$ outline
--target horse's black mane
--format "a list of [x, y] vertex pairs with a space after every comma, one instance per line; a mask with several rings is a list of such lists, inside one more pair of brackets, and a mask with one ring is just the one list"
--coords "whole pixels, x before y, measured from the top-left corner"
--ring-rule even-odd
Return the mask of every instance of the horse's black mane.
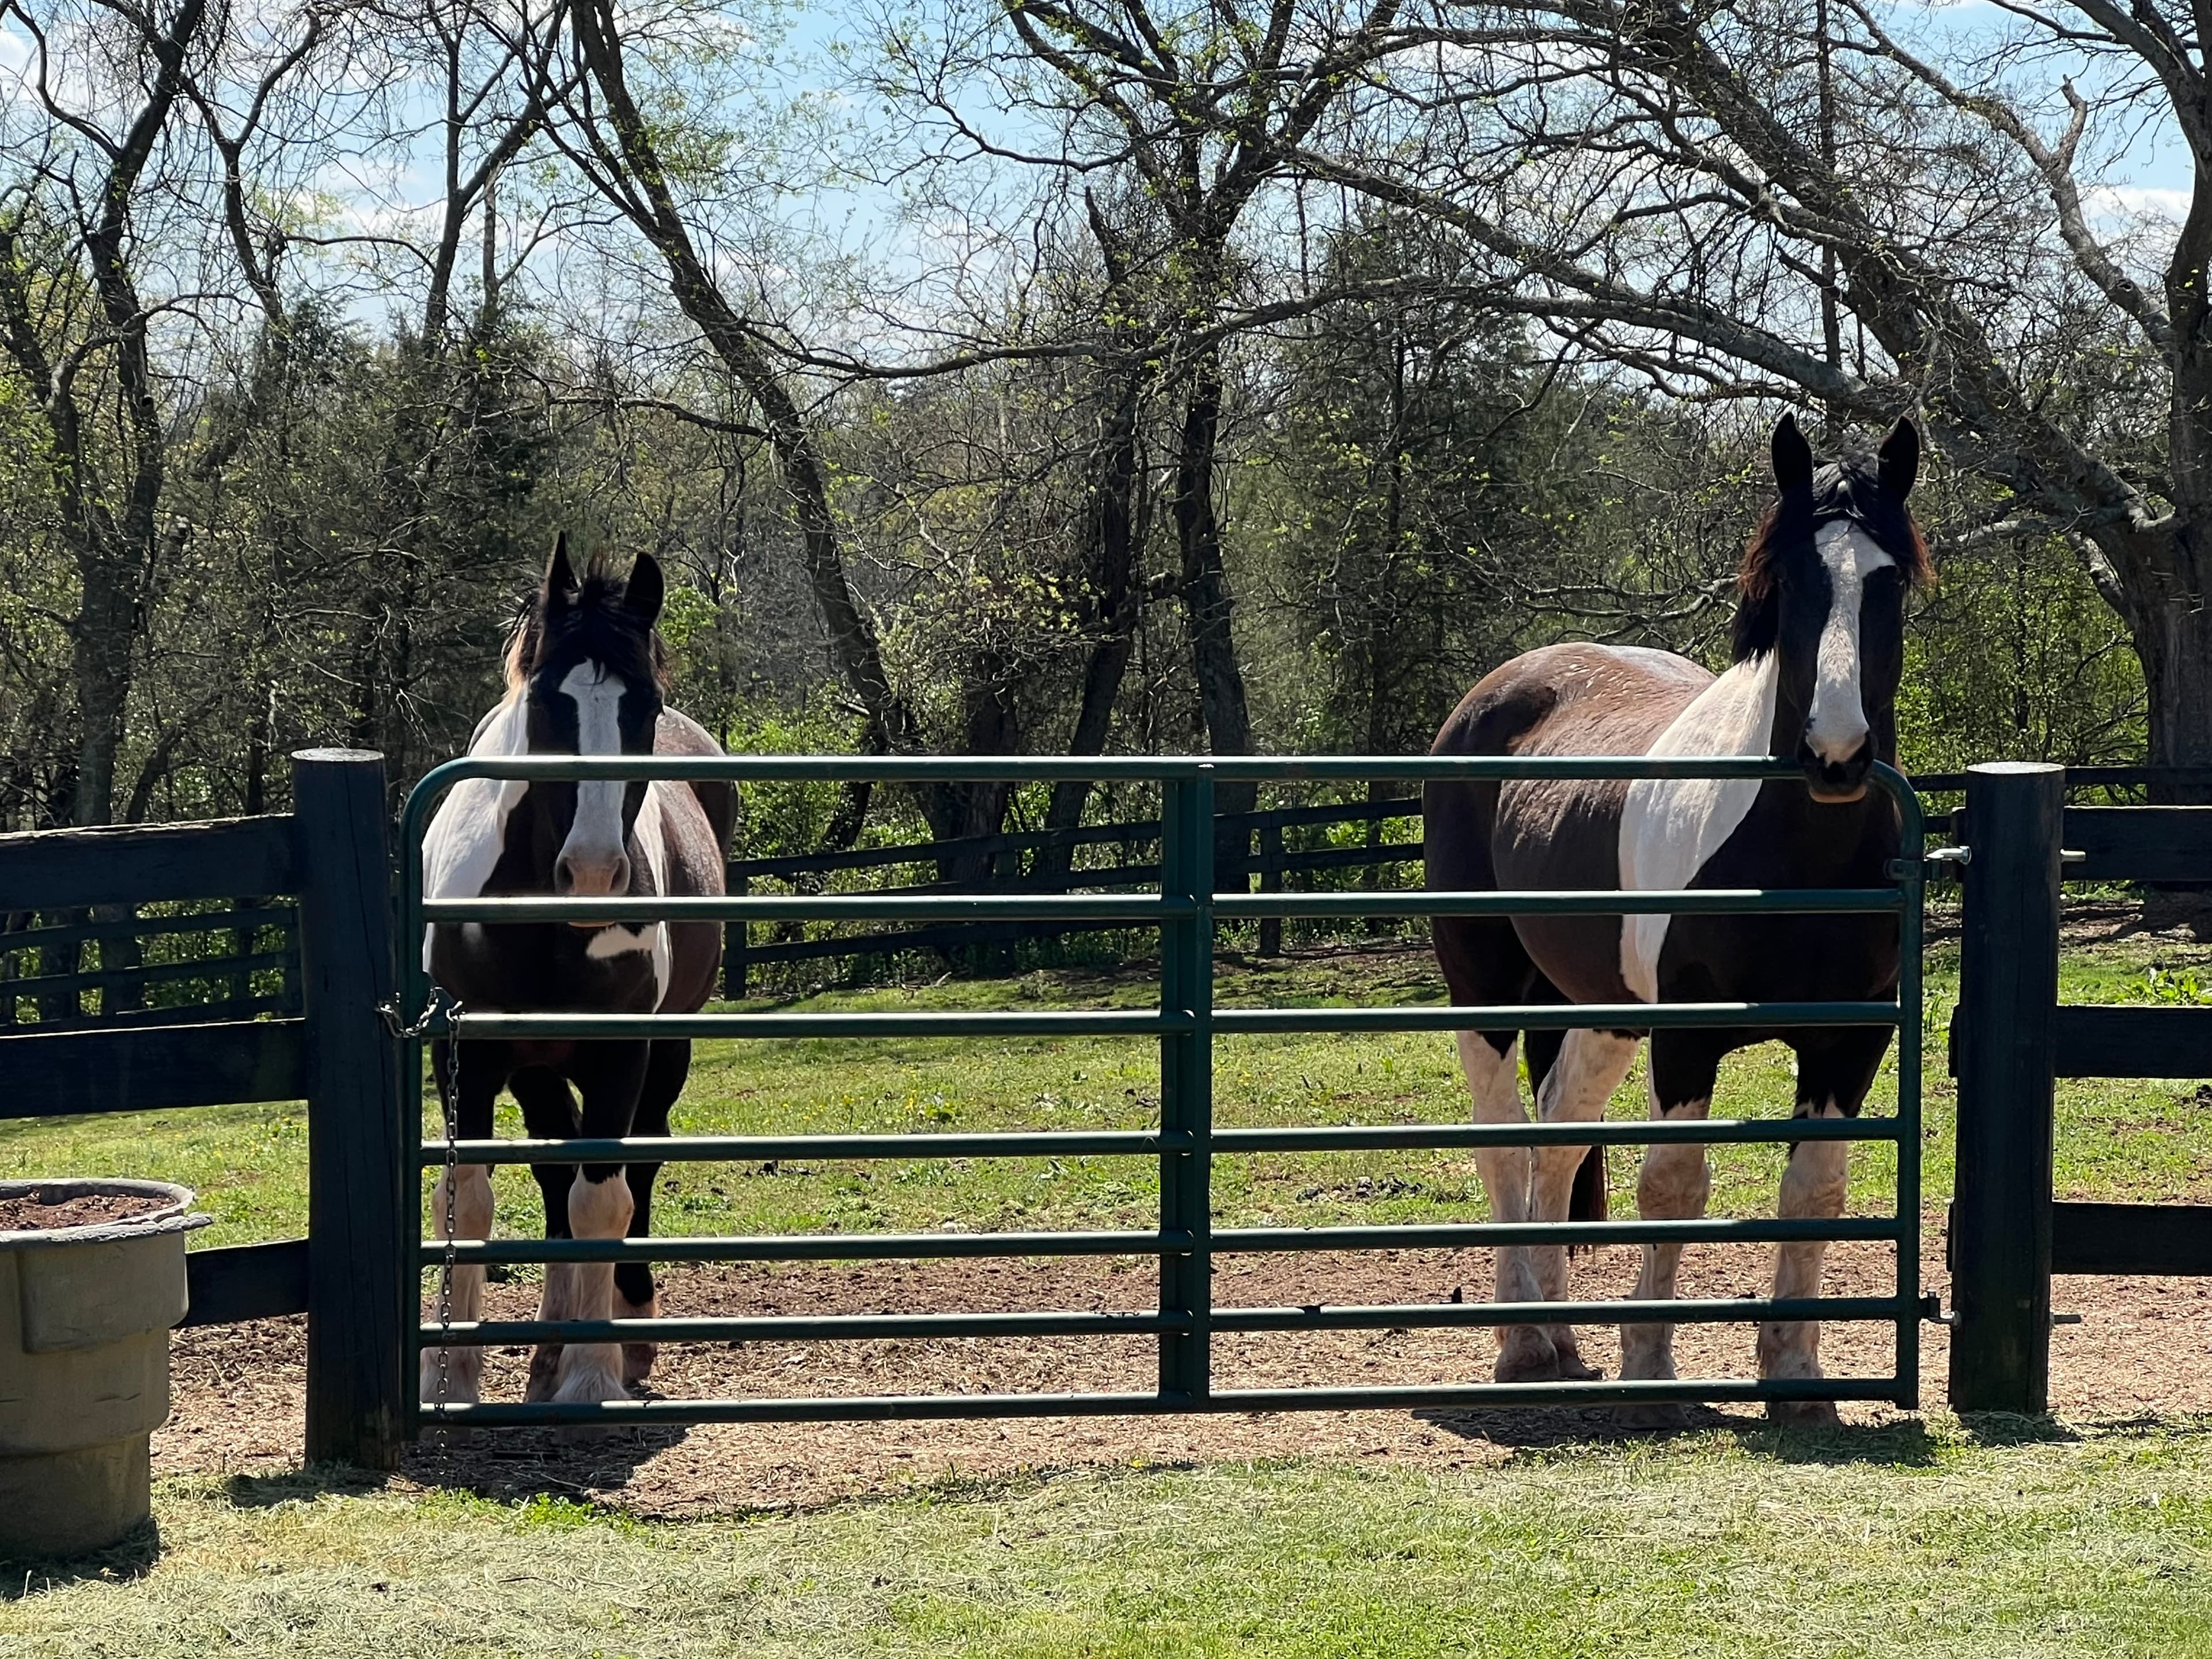
[[1810, 489], [1786, 492], [1768, 507], [1746, 546], [1739, 573], [1739, 606], [1732, 625], [1732, 659], [1741, 661], [1773, 648], [1778, 622], [1776, 596], [1779, 567], [1787, 560], [1811, 557], [1813, 532], [1822, 522], [1847, 518], [1868, 531], [1896, 561], [1909, 586], [1917, 587], [1933, 580], [1934, 570], [1925, 541], [1904, 501], [1893, 500], [1881, 483], [1876, 456], [1856, 445], [1814, 472]]
[[665, 647], [656, 628], [623, 604], [628, 582], [614, 574], [601, 554], [593, 554], [579, 586], [558, 588], [544, 583], [521, 601], [512, 623], [505, 663], [508, 685], [516, 689], [547, 665], [559, 662], [596, 661], [626, 680], [651, 682], [666, 691], [670, 678]]

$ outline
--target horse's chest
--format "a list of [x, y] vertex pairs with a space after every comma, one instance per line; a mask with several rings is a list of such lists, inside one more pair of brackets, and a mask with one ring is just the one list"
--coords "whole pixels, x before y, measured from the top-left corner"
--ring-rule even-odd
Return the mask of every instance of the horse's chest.
[[655, 1012], [659, 1002], [659, 987], [651, 951], [634, 951], [597, 957], [587, 949], [593, 933], [556, 926], [482, 927], [465, 924], [435, 929], [432, 950], [432, 976], [468, 1006], [517, 1011]]

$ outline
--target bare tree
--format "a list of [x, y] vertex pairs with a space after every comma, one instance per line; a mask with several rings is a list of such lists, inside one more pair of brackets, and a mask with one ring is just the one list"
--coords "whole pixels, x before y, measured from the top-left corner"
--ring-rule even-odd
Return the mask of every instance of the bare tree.
[[176, 180], [164, 176], [190, 58], [219, 27], [206, 0], [182, 0], [171, 9], [122, 3], [37, 8], [6, 0], [0, 15], [33, 43], [30, 68], [0, 123], [9, 160], [0, 179], [0, 349], [37, 412], [60, 534], [79, 579], [75, 612], [64, 620], [72, 650], [77, 734], [68, 817], [80, 825], [109, 821], [137, 649], [179, 532], [161, 514], [171, 456], [163, 386], [149, 337], [156, 322], [189, 296], [147, 289], [147, 214], [159, 214]]
[[[2006, 7], [2021, 21], [2003, 48], [1955, 77], [1855, 3], [1838, 10], [1832, 52], [1820, 50], [1810, 8], [1783, 3], [1693, 12], [1669, 0], [1496, 0], [1454, 12], [1425, 64], [1401, 64], [1392, 88], [1405, 118], [1286, 154], [1309, 174], [1454, 227], [1516, 283], [1504, 304], [1556, 328], [1577, 327], [1674, 394], [1822, 399], [1834, 411], [1875, 422], [1916, 406], [1933, 418], [1946, 456], [1998, 490], [2002, 527], [2063, 533], [2129, 627], [2149, 688], [2152, 761], [2212, 763], [2212, 350], [2202, 340], [2212, 271], [2212, 193], [2200, 185], [2154, 277], [2132, 268], [2143, 252], [2087, 211], [2098, 123], [2116, 143], [2155, 92], [2204, 179], [2212, 165], [2207, 70], [2195, 15], [2156, 1]], [[1826, 350], [1818, 301], [1834, 270], [1854, 350]], [[2100, 58], [2101, 105], [2050, 70], [2066, 53]], [[2164, 403], [2163, 423], [2134, 418], [2146, 395]]]

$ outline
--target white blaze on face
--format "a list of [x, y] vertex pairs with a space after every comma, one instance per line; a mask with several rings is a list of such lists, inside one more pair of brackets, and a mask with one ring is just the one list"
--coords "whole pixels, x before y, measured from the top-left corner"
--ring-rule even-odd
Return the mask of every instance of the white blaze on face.
[[[577, 892], [611, 892], [624, 854], [623, 800], [626, 785], [621, 781], [588, 781], [577, 783], [574, 817], [559, 855], [559, 864], [570, 872]], [[594, 663], [584, 662], [571, 670], [560, 684], [560, 693], [570, 698], [577, 711], [578, 754], [584, 756], [619, 755], [622, 751], [619, 713], [624, 683]]]
[[1821, 762], [1833, 765], [1849, 762], [1865, 744], [1869, 729], [1862, 699], [1860, 663], [1860, 622], [1865, 581], [1875, 571], [1895, 562], [1862, 527], [1846, 520], [1824, 524], [1815, 533], [1815, 548], [1830, 577], [1831, 602], [1816, 649], [1813, 696], [1806, 737], [1807, 745]]

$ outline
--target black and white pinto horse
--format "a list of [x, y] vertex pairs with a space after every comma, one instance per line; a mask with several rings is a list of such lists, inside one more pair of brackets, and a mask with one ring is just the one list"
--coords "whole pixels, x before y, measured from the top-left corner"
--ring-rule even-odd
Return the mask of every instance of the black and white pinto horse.
[[[1717, 678], [1687, 659], [1653, 650], [1566, 643], [1525, 653], [1483, 678], [1443, 724], [1432, 754], [1794, 756], [1804, 781], [1431, 781], [1424, 799], [1426, 883], [1437, 890], [1879, 887], [1900, 840], [1895, 805], [1868, 783], [1874, 762], [1893, 763], [1906, 590], [1931, 576], [1925, 545], [1905, 506], [1920, 459], [1916, 428], [1901, 421], [1874, 456], [1820, 466], [1787, 416], [1771, 438], [1778, 497], [1750, 542], [1742, 563], [1732, 666]], [[1893, 915], [1440, 917], [1434, 947], [1455, 1003], [1876, 1000], [1894, 994], [1899, 940]], [[1778, 1038], [1796, 1054], [1796, 1115], [1849, 1117], [1859, 1112], [1890, 1038], [1887, 1028], [1661, 1030], [1650, 1033], [1650, 1111], [1656, 1119], [1705, 1118], [1722, 1057], [1750, 1043]], [[1477, 1160], [1493, 1217], [1502, 1222], [1603, 1217], [1605, 1182], [1600, 1149], [1560, 1146], [1485, 1151]], [[1528, 1032], [1528, 1069], [1542, 1121], [1595, 1121], [1630, 1069], [1642, 1031]], [[1457, 1041], [1478, 1122], [1522, 1121], [1513, 1030], [1462, 1030]], [[1637, 1188], [1643, 1218], [1702, 1216], [1711, 1182], [1704, 1146], [1648, 1147]], [[1793, 1143], [1779, 1190], [1782, 1217], [1835, 1218], [1845, 1203], [1847, 1143]], [[1591, 1378], [1569, 1325], [1530, 1323], [1501, 1331], [1498, 1381]], [[1495, 1295], [1504, 1303], [1564, 1298], [1568, 1253], [1553, 1245], [1498, 1250]], [[1756, 1345], [1762, 1377], [1820, 1377], [1817, 1323], [1767, 1322]], [[1623, 1326], [1623, 1378], [1673, 1379], [1673, 1325]], [[1791, 1298], [1819, 1295], [1826, 1245], [1779, 1245], [1772, 1293]], [[1638, 1298], [1673, 1298], [1681, 1246], [1645, 1246]], [[1626, 1414], [1654, 1426], [1680, 1419], [1679, 1407], [1648, 1405]], [[1775, 1416], [1832, 1420], [1832, 1405], [1772, 1406]]]
[[[469, 780], [450, 790], [424, 834], [423, 893], [432, 899], [531, 895], [720, 895], [735, 805], [732, 787], [716, 783]], [[577, 578], [562, 538], [534, 599], [515, 625], [506, 656], [506, 695], [477, 727], [470, 754], [720, 755], [708, 732], [664, 702], [666, 664], [654, 624], [663, 602], [663, 574], [650, 556], [639, 556], [624, 582], [593, 562]], [[471, 1011], [626, 1012], [696, 1012], [712, 994], [721, 954], [719, 923], [436, 924], [425, 930], [424, 960], [433, 980]], [[434, 1072], [461, 1139], [489, 1138], [498, 1092], [511, 1090], [532, 1138], [662, 1136], [689, 1072], [689, 1041], [463, 1042], [434, 1044]], [[646, 1237], [657, 1165], [538, 1165], [549, 1238]], [[531, 1365], [527, 1398], [573, 1402], [616, 1399], [650, 1372], [653, 1347], [635, 1343], [539, 1346]], [[629, 1263], [548, 1266], [539, 1317], [550, 1321], [654, 1316], [658, 1302], [649, 1267]], [[489, 1237], [495, 1208], [487, 1166], [470, 1164], [440, 1180], [433, 1206], [438, 1237]], [[425, 1349], [420, 1377], [424, 1401], [473, 1401], [478, 1394], [480, 1347]], [[481, 1317], [483, 1267], [453, 1268], [448, 1315], [456, 1322]]]

